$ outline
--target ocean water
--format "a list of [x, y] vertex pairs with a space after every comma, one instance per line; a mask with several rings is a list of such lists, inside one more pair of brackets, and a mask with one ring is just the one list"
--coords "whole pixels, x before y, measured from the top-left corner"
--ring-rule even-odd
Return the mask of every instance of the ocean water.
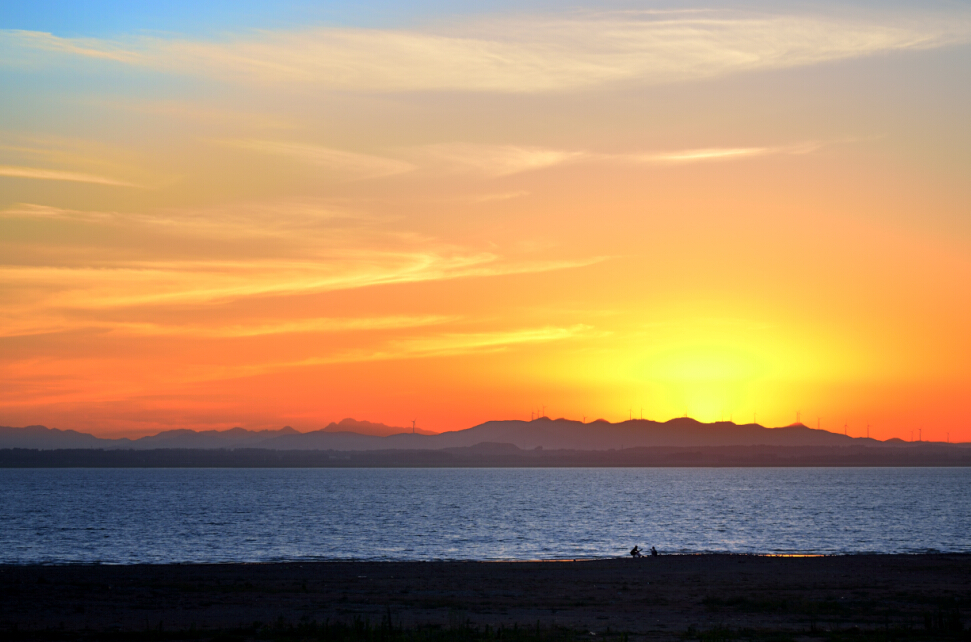
[[971, 468], [634, 469], [583, 469], [0, 469], [0, 563], [146, 563], [358, 559], [432, 560], [437, 559], [506, 560], [596, 558], [624, 555], [634, 544], [657, 547], [664, 554], [714, 551], [779, 554], [971, 552]]

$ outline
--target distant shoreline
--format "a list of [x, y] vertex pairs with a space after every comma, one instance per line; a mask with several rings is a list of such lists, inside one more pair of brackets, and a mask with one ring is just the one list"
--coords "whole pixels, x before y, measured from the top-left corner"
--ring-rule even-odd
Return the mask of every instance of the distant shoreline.
[[[135, 562], [131, 563], [90, 561], [72, 562], [0, 562], [0, 572], [9, 568], [109, 568], [136, 567], [154, 568], [213, 567], [247, 567], [356, 564], [373, 565], [417, 564], [422, 565], [445, 564], [578, 564], [600, 562], [630, 561], [634, 563], [648, 563], [649, 554], [635, 560], [626, 555], [603, 557], [586, 557], [551, 559], [488, 559], [466, 558], [414, 559], [320, 558], [262, 561], [229, 561]], [[971, 561], [971, 552], [934, 550], [917, 552], [889, 552], [783, 553], [762, 553], [717, 551], [693, 552], [664, 552], [651, 559], [655, 561], [660, 558], [695, 558], [710, 557], [792, 559], [845, 558], [911, 558], [968, 557]]]
[[0, 468], [390, 468], [609, 468], [613, 467], [674, 468], [716, 468], [739, 467], [768, 468], [845, 467], [971, 467], [971, 448], [925, 444], [911, 447], [873, 448], [862, 446], [719, 446], [697, 447], [645, 447], [609, 450], [523, 450], [507, 444], [502, 448], [467, 447], [432, 450], [282, 450], [249, 448], [221, 449], [187, 449], [165, 448], [146, 450], [61, 449], [47, 450], [14, 448], [0, 449]]

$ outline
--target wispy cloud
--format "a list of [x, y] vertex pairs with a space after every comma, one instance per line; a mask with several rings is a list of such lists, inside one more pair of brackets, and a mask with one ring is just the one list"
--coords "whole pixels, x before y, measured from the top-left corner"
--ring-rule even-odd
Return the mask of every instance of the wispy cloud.
[[85, 310], [154, 305], [180, 305], [231, 301], [256, 296], [303, 294], [437, 280], [544, 272], [580, 267], [603, 261], [603, 256], [578, 260], [510, 261], [490, 252], [438, 253], [430, 249], [406, 251], [359, 250], [320, 256], [317, 261], [252, 260], [226, 261], [180, 260], [149, 262], [125, 261], [103, 262], [97, 266], [76, 267], [12, 266], [0, 267], [0, 277], [7, 285], [31, 289], [44, 306]]
[[11, 337], [82, 330], [107, 332], [120, 335], [218, 339], [252, 337], [280, 334], [314, 334], [413, 328], [442, 324], [455, 321], [458, 317], [441, 315], [423, 315], [419, 316], [394, 316], [347, 318], [337, 318], [329, 317], [276, 321], [255, 319], [250, 322], [229, 325], [209, 324], [211, 325], [100, 320], [73, 321], [68, 319], [26, 320], [13, 318], [0, 320], [0, 336]]
[[[88, 224], [140, 229], [149, 234], [178, 236], [183, 239], [195, 238], [228, 241], [243, 241], [247, 239], [273, 240], [291, 244], [291, 257], [299, 255], [294, 245], [312, 245], [318, 249], [340, 245], [349, 240], [348, 235], [357, 234], [359, 242], [362, 230], [355, 226], [374, 224], [374, 218], [364, 213], [326, 203], [295, 201], [235, 203], [220, 207], [159, 209], [148, 212], [132, 212], [70, 209], [34, 204], [17, 204], [0, 212], [0, 220], [9, 218], [62, 220]], [[101, 259], [110, 260], [110, 255], [100, 251]], [[151, 262], [147, 257], [153, 252], [145, 252], [144, 261]]]
[[425, 171], [436, 172], [467, 172], [489, 177], [498, 177], [578, 163], [624, 163], [669, 165], [721, 161], [742, 160], [755, 157], [773, 155], [795, 155], [808, 154], [823, 147], [828, 143], [816, 142], [806, 142], [797, 144], [781, 146], [696, 148], [655, 152], [607, 153], [578, 150], [564, 150], [508, 145], [494, 145], [463, 143], [455, 143], [431, 145], [404, 152]]
[[319, 256], [316, 260], [263, 259], [220, 261], [199, 259], [146, 261], [102, 260], [98, 265], [53, 267], [45, 266], [0, 266], [0, 278], [7, 284], [32, 288], [38, 297], [44, 296], [48, 305], [77, 309], [101, 309], [132, 306], [193, 304], [237, 300], [245, 297], [320, 292], [495, 273], [499, 270], [497, 255], [482, 253], [444, 253], [402, 249], [398, 251], [356, 250]]
[[607, 158], [624, 161], [644, 163], [669, 164], [682, 164], [704, 162], [737, 160], [766, 155], [797, 155], [808, 154], [821, 148], [826, 144], [818, 142], [807, 142], [794, 145], [770, 147], [705, 148], [663, 152], [622, 155], [615, 155]]
[[279, 141], [255, 140], [232, 140], [220, 142], [226, 145], [260, 153], [286, 157], [321, 167], [338, 176], [347, 180], [360, 180], [394, 175], [412, 171], [416, 167], [401, 160], [334, 149], [310, 144]]
[[476, 203], [483, 203], [503, 201], [526, 197], [530, 195], [530, 192], [525, 190], [517, 190], [517, 191], [498, 193], [488, 194], [472, 195], [464, 198], [464, 200]]
[[590, 333], [594, 328], [583, 323], [567, 327], [556, 327], [552, 326], [505, 331], [477, 333], [452, 333], [395, 341], [393, 354], [397, 356], [438, 356], [460, 354], [477, 351], [503, 349], [520, 344], [557, 341], [573, 338]]
[[[286, 157], [296, 161], [321, 168], [336, 180], [352, 181], [394, 176], [418, 170], [433, 173], [466, 173], [489, 177], [501, 177], [582, 162], [616, 162], [658, 164], [677, 164], [737, 160], [766, 155], [793, 155], [809, 153], [823, 147], [823, 143], [812, 142], [795, 145], [770, 147], [704, 148], [668, 151], [614, 154], [513, 145], [494, 145], [457, 142], [428, 145], [396, 152], [407, 161], [388, 155], [382, 156], [346, 151], [313, 144], [259, 140], [225, 140], [218, 143], [257, 153]], [[112, 186], [141, 187], [135, 184], [94, 174], [0, 165], [0, 176], [47, 180], [82, 182]], [[107, 217], [105, 213], [77, 212], [32, 206], [28, 209], [13, 210], [16, 214], [49, 217], [76, 218]], [[525, 195], [524, 190], [467, 199], [476, 201], [505, 200]], [[191, 225], [199, 220], [182, 216], [179, 225]], [[151, 220], [158, 224], [166, 221], [165, 217], [153, 216]], [[218, 224], [233, 226], [225, 216]], [[315, 216], [320, 217], [322, 212], [318, 206]], [[9, 210], [0, 214], [8, 216], [13, 212]]]
[[[254, 297], [302, 295], [387, 285], [553, 271], [579, 267], [603, 261], [604, 257], [526, 260], [507, 257], [497, 252], [450, 244], [433, 238], [385, 229], [386, 221], [332, 218], [326, 209], [284, 204], [275, 207], [202, 211], [163, 211], [151, 214], [64, 210], [50, 207], [21, 205], [0, 214], [0, 221], [40, 219], [66, 220], [89, 229], [69, 251], [50, 251], [42, 246], [19, 246], [15, 260], [0, 262], [1, 301], [0, 336], [50, 333], [82, 328], [132, 334], [209, 333], [213, 336], [245, 336], [283, 332], [318, 332], [376, 328], [384, 324], [437, 323], [438, 317], [389, 317], [378, 320], [303, 319], [290, 325], [256, 322], [206, 329], [157, 323], [119, 323], [113, 319], [115, 311], [134, 308], [157, 310], [228, 303]], [[220, 256], [214, 256], [211, 249], [217, 243], [225, 248]]]
[[262, 375], [305, 367], [337, 364], [448, 357], [470, 354], [505, 351], [524, 346], [602, 336], [594, 327], [582, 323], [569, 326], [548, 326], [486, 332], [458, 332], [433, 334], [425, 336], [391, 340], [377, 346], [335, 351], [327, 354], [296, 360], [270, 361], [230, 365], [203, 365], [182, 369], [179, 375], [180, 383], [201, 382]]
[[223, 326], [142, 324], [134, 323], [121, 323], [109, 327], [115, 332], [138, 335], [155, 335], [186, 336], [210, 338], [231, 338], [261, 336], [276, 334], [311, 333], [328, 333], [413, 328], [442, 324], [457, 320], [456, 316], [434, 315], [394, 316], [351, 318], [337, 318], [327, 317], [270, 322], [258, 322]]
[[0, 165], [0, 176], [44, 180], [88, 183], [111, 186], [136, 187], [140, 186], [127, 182], [107, 177], [84, 173], [28, 167], [10, 166]]
[[121, 40], [71, 39], [38, 32], [10, 31], [0, 32], [0, 43], [8, 48], [94, 59], [151, 68], [170, 73], [207, 76], [245, 82], [310, 84], [327, 89], [374, 91], [462, 90], [467, 91], [532, 92], [573, 90], [617, 82], [652, 84], [709, 78], [741, 71], [795, 67], [895, 50], [931, 48], [970, 41], [971, 14], [959, 6], [946, 15], [898, 16], [888, 12], [850, 18], [839, 15], [772, 15], [716, 11], [687, 13], [619, 12], [485, 19], [414, 30], [321, 28], [298, 31], [261, 31], [210, 41], [143, 36]]
[[448, 143], [424, 146], [410, 152], [421, 165], [432, 170], [459, 172], [471, 172], [498, 177], [546, 168], [581, 159], [586, 155], [582, 152], [507, 145], [492, 145], [461, 143]]
[[688, 150], [677, 152], [633, 156], [630, 160], [645, 162], [672, 163], [684, 163], [738, 159], [747, 157], [763, 155], [770, 152], [768, 148], [728, 148], [724, 149], [713, 148], [709, 149]]
[[6, 44], [27, 50], [37, 50], [132, 64], [138, 64], [145, 61], [144, 55], [135, 51], [127, 44], [94, 38], [61, 38], [48, 33], [23, 30], [1, 30], [2, 40]]
[[[464, 332], [443, 333], [393, 340], [379, 349], [361, 349], [335, 353], [325, 356], [313, 357], [295, 362], [267, 364], [259, 366], [245, 374], [256, 374], [295, 367], [341, 363], [455, 356], [472, 353], [501, 351], [524, 345], [562, 341], [601, 335], [591, 326], [580, 323], [570, 326], [549, 326], [485, 332]], [[220, 377], [228, 375], [220, 372]]]

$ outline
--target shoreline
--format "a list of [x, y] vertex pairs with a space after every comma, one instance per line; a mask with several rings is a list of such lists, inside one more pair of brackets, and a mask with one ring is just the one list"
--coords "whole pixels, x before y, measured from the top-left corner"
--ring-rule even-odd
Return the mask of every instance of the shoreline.
[[420, 469], [481, 468], [893, 468], [971, 468], [971, 444], [951, 444], [923, 442], [914, 444], [858, 445], [735, 445], [685, 444], [678, 446], [644, 446], [599, 450], [560, 448], [523, 449], [508, 443], [481, 443], [475, 446], [433, 449], [390, 448], [386, 449], [284, 449], [237, 446], [220, 448], [164, 447], [142, 449], [122, 448], [0, 448], [0, 469], [167, 468], [250, 468], [257, 469], [296, 468], [344, 469], [349, 468], [416, 468]]
[[[89, 567], [94, 568], [147, 567], [151, 568], [182, 567], [237, 566], [243, 567], [256, 566], [323, 564], [444, 564], [560, 564], [621, 561], [632, 559], [628, 554], [606, 557], [544, 558], [517, 559], [445, 558], [422, 559], [400, 558], [334, 558], [278, 559], [255, 561], [240, 560], [143, 562], [81, 561], [0, 561], [0, 568], [28, 568]], [[660, 552], [657, 558], [731, 557], [741, 558], [803, 559], [872, 557], [877, 558], [910, 558], [948, 556], [971, 557], [971, 551], [945, 551], [935, 549], [923, 551], [903, 552], [888, 552], [870, 551], [823, 553], [765, 553], [712, 551], [690, 552]], [[651, 558], [649, 552], [641, 560]]]
[[16, 631], [34, 639], [52, 632], [137, 632], [160, 627], [170, 631], [250, 631], [255, 623], [380, 622], [385, 618], [403, 627], [486, 627], [541, 626], [573, 631], [626, 632], [632, 640], [677, 640], [689, 631], [748, 630], [801, 636], [810, 632], [899, 630], [939, 638], [969, 627], [971, 616], [971, 553], [918, 553], [914, 554], [858, 554], [805, 557], [739, 554], [699, 554], [561, 561], [327, 561], [140, 565], [76, 564], [0, 565], [0, 632]]

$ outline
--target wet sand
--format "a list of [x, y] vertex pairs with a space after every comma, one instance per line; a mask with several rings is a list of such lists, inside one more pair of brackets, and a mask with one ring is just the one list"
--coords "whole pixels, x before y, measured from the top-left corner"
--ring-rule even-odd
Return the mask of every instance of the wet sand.
[[446, 628], [468, 623], [477, 626], [561, 626], [602, 635], [606, 630], [629, 632], [632, 639], [683, 639], [686, 631], [743, 630], [784, 632], [797, 637], [826, 635], [826, 631], [911, 631], [915, 635], [958, 635], [957, 626], [971, 626], [971, 555], [932, 554], [928, 555], [865, 555], [796, 558], [725, 555], [662, 556], [657, 558], [551, 562], [337, 562], [258, 564], [91, 566], [0, 566], [0, 632], [55, 631], [114, 631], [247, 629], [259, 622], [351, 621], [360, 617], [376, 623], [390, 613], [393, 622], [407, 627], [429, 625]]

